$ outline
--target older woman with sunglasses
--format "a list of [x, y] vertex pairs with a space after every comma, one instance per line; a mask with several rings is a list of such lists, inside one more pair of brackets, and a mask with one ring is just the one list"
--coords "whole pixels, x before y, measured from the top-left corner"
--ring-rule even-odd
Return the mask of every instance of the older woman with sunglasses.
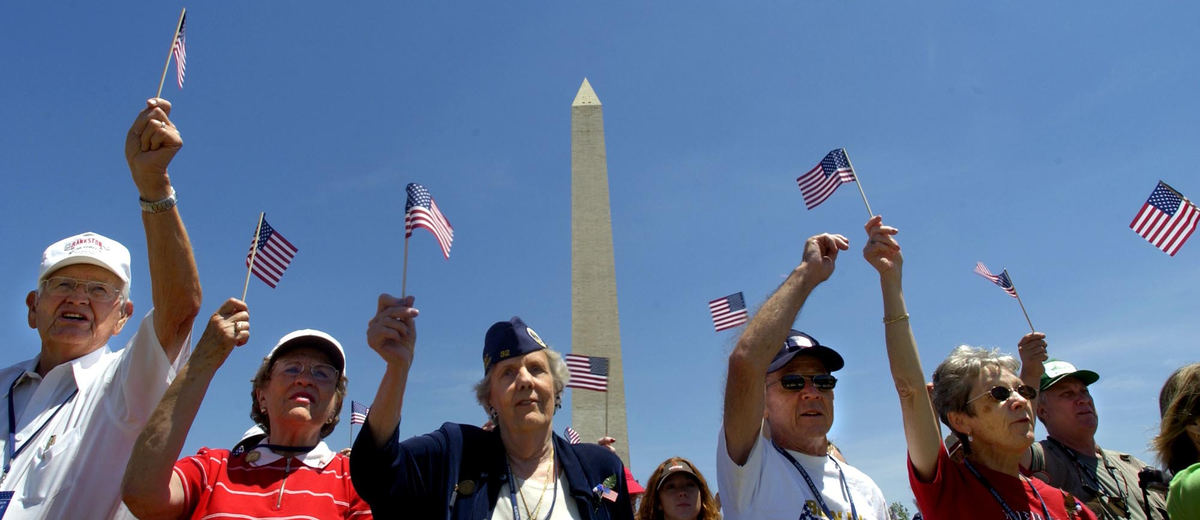
[[445, 423], [438, 430], [402, 441], [398, 435], [407, 379], [415, 355], [417, 310], [412, 307], [413, 296], [400, 299], [381, 294], [376, 315], [368, 324], [367, 342], [387, 364], [372, 407], [352, 450], [352, 475], [355, 485], [380, 517], [433, 519], [574, 520], [632, 520], [632, 511], [622, 463], [609, 449], [593, 444], [571, 444], [553, 432], [552, 420], [569, 376], [565, 362], [519, 317], [493, 324], [485, 334], [482, 356], [483, 377], [475, 386], [475, 397], [496, 426], [490, 432], [469, 424]]
[[235, 346], [245, 345], [249, 338], [249, 314], [244, 302], [231, 298], [213, 315], [190, 360], [175, 378], [140, 436], [126, 469], [123, 499], [133, 514], [143, 519], [212, 518], [273, 518], [372, 519], [371, 510], [351, 486], [348, 457], [332, 451], [322, 440], [334, 430], [346, 391], [345, 356], [341, 345], [328, 334], [307, 328], [284, 335], [263, 360], [252, 382], [250, 416], [264, 432], [241, 440], [233, 450], [202, 448], [198, 454], [172, 463], [178, 456], [211, 379]]
[[[1019, 462], [1034, 441], [1034, 413], [1032, 403], [1038, 392], [1018, 379], [1016, 359], [986, 350], [962, 346], [955, 349], [934, 372], [932, 393], [928, 393], [903, 295], [901, 275], [903, 260], [896, 237], [898, 229], [882, 225], [882, 217], [875, 216], [866, 223], [868, 241], [863, 250], [864, 258], [879, 272], [884, 304], [883, 320], [888, 356], [900, 402], [908, 451], [910, 483], [923, 517], [929, 520], [969, 518], [990, 519], [1013, 519], [1036, 518], [1048, 520], [1092, 519], [1096, 516], [1068, 494], [1036, 479], [1025, 478], [1019, 471]], [[965, 455], [963, 462], [953, 462], [942, 443], [938, 417], [960, 439]]]
[[1200, 363], [1193, 363], [1180, 368], [1170, 375], [1161, 390], [1159, 399], [1161, 418], [1160, 433], [1151, 441], [1160, 459], [1174, 475], [1170, 483], [1167, 501], [1167, 509], [1171, 518], [1200, 518]]

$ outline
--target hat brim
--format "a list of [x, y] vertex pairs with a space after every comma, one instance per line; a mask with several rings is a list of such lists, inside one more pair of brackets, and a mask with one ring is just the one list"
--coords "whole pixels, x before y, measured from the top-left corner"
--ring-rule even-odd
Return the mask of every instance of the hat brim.
[[805, 348], [784, 355], [774, 360], [768, 367], [767, 373], [771, 373], [779, 370], [783, 368], [794, 359], [799, 356], [810, 356], [815, 358], [823, 363], [827, 371], [832, 372], [842, 369], [844, 366], [844, 359], [833, 349], [823, 345], [818, 345]]
[[1078, 370], [1073, 372], [1062, 374], [1044, 381], [1040, 386], [1039, 391], [1046, 391], [1062, 380], [1069, 377], [1073, 377], [1082, 382], [1085, 386], [1089, 386], [1097, 381], [1100, 376], [1095, 372], [1088, 370]]

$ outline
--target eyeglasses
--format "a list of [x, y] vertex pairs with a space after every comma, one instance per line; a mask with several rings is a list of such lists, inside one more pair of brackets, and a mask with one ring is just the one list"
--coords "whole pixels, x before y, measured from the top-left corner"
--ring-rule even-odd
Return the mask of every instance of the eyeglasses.
[[115, 301], [120, 295], [120, 290], [111, 284], [105, 282], [89, 280], [84, 280], [61, 276], [54, 276], [42, 281], [42, 291], [53, 296], [62, 297], [74, 294], [79, 286], [83, 286], [90, 300], [105, 303]]
[[[1002, 403], [1008, 400], [1014, 391], [1014, 389], [1004, 386], [995, 386], [986, 392], [974, 397], [967, 401], [968, 404], [985, 396], [990, 396], [998, 402]], [[1025, 399], [1031, 401], [1037, 397], [1038, 391], [1031, 386], [1022, 384], [1015, 388], [1015, 392]]]
[[330, 384], [334, 382], [338, 375], [338, 370], [330, 364], [318, 363], [309, 365], [299, 361], [285, 361], [277, 363], [273, 369], [273, 374], [277, 376], [284, 376], [290, 378], [296, 378], [301, 376], [307, 371], [315, 382], [322, 384]]
[[806, 387], [806, 378], [811, 379], [813, 384], [817, 390], [826, 391], [831, 390], [836, 386], [837, 380], [834, 376], [827, 374], [810, 375], [794, 374], [789, 374], [781, 377], [777, 382], [785, 389], [798, 392]]

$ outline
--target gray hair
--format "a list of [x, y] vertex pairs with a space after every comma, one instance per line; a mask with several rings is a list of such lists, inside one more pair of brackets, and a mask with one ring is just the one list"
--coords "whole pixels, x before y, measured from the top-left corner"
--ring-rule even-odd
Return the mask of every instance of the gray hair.
[[[562, 355], [553, 349], [547, 348], [541, 351], [546, 352], [550, 367], [550, 371], [554, 381], [555, 403], [555, 410], [561, 407], [561, 395], [570, 378], [570, 374]], [[474, 386], [477, 401], [491, 417], [489, 402], [491, 397], [490, 382], [490, 376], [493, 372], [489, 371]]]
[[1007, 370], [1015, 374], [1019, 369], [1019, 364], [1011, 355], [1001, 354], [999, 349], [987, 349], [961, 345], [953, 350], [938, 367], [933, 374], [933, 406], [941, 421], [957, 436], [966, 454], [971, 453], [967, 435], [954, 429], [949, 419], [949, 412], [959, 412], [971, 417], [975, 415], [969, 408], [968, 403], [974, 383], [986, 369], [996, 369]]

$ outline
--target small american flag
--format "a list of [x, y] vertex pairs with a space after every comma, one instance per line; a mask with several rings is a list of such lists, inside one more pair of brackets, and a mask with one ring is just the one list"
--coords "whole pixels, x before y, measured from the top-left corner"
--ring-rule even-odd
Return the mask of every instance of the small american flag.
[[1156, 187], [1142, 208], [1131, 223], [1130, 228], [1161, 250], [1173, 256], [1194, 231], [1200, 218], [1200, 210], [1187, 199], [1160, 180]]
[[1017, 298], [1017, 293], [1006, 270], [1002, 270], [1001, 275], [994, 275], [989, 270], [982, 262], [977, 262], [974, 272], [996, 284], [1011, 296]]
[[174, 55], [177, 72], [177, 82], [180, 89], [184, 88], [183, 87], [186, 64], [185, 29], [185, 25], [186, 13], [181, 17], [179, 24], [176, 38], [172, 46], [172, 54]]
[[592, 491], [602, 498], [611, 502], [615, 502], [617, 500], [618, 496], [617, 492], [609, 488], [602, 483], [596, 486]]
[[255, 240], [252, 239], [251, 249], [246, 258], [246, 266], [251, 268], [251, 255], [254, 257], [252, 272], [270, 287], [275, 288], [284, 272], [288, 268], [298, 249], [288, 241], [268, 224], [264, 215], [257, 239], [257, 252], [255, 252]]
[[578, 433], [572, 427], [568, 426], [565, 429], [565, 434], [571, 445], [572, 444], [578, 444], [581, 442], [581, 438]]
[[844, 148], [839, 148], [828, 153], [818, 165], [805, 174], [797, 178], [797, 182], [802, 192], [807, 208], [811, 210], [823, 202], [842, 184], [856, 181], [855, 175]]
[[713, 300], [708, 303], [715, 331], [718, 332], [732, 328], [744, 324], [749, 320], [742, 291], [724, 297]]
[[356, 424], [361, 425], [365, 424], [365, 421], [370, 409], [369, 407], [358, 402], [352, 400], [352, 405], [351, 409], [350, 422], [352, 425]]
[[428, 230], [434, 235], [442, 250], [444, 257], [448, 259], [453, 237], [453, 228], [438, 207], [425, 187], [416, 183], [411, 183], [407, 185], [407, 198], [405, 220], [405, 239], [411, 237], [414, 228], [423, 228]]
[[604, 392], [607, 388], [609, 365], [609, 359], [604, 357], [591, 357], [582, 355], [569, 354], [564, 357], [571, 377], [565, 387], [586, 389]]

